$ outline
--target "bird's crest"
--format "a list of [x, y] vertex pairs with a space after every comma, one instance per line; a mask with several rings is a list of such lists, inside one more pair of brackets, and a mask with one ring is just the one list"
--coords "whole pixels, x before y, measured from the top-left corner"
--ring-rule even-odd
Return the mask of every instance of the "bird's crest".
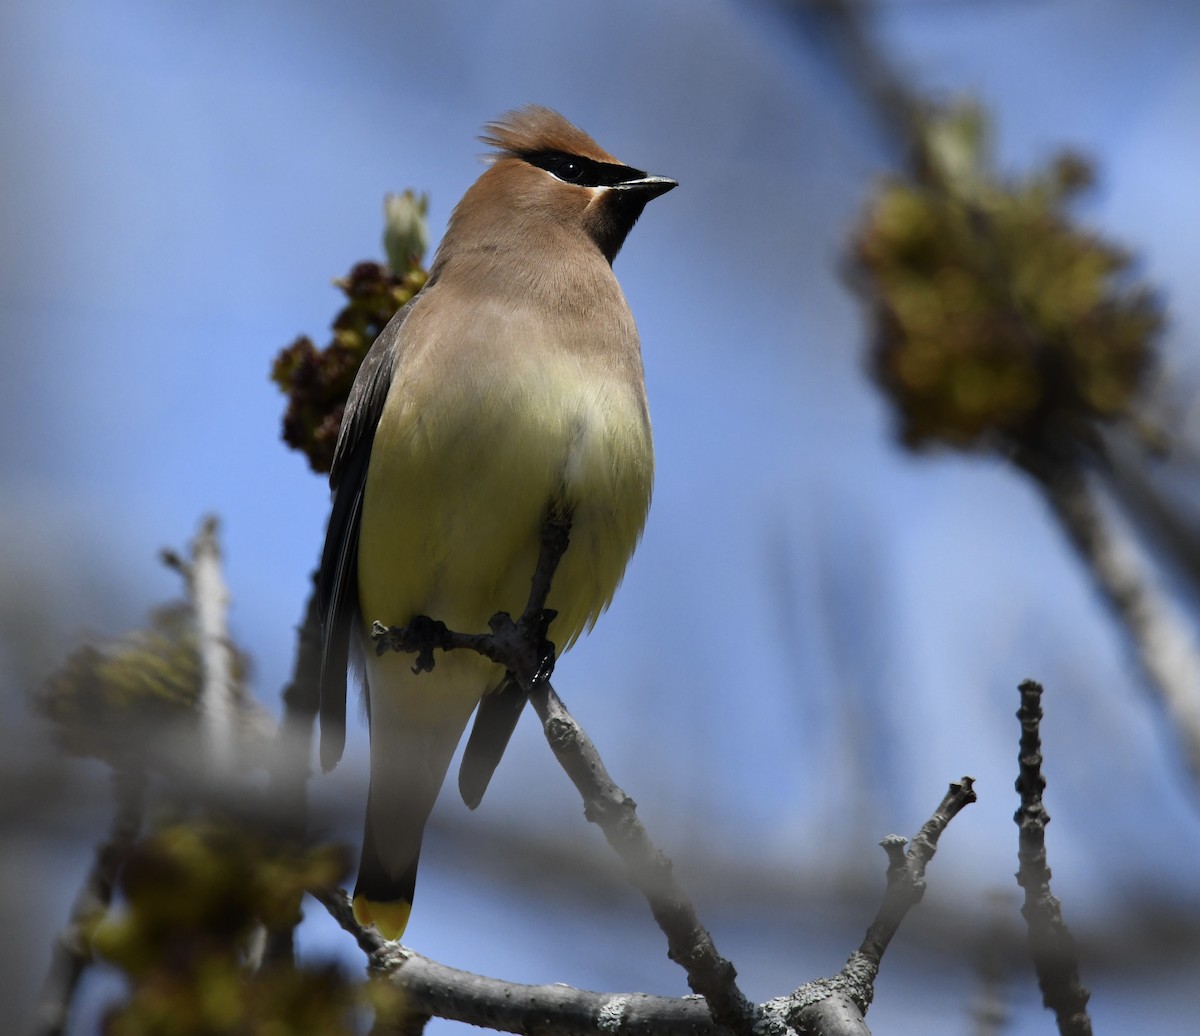
[[532, 154], [554, 152], [585, 157], [604, 163], [618, 163], [617, 159], [603, 149], [587, 134], [573, 125], [557, 112], [544, 106], [531, 104], [511, 111], [497, 121], [487, 123], [481, 140], [498, 151], [494, 158], [507, 157], [524, 158]]

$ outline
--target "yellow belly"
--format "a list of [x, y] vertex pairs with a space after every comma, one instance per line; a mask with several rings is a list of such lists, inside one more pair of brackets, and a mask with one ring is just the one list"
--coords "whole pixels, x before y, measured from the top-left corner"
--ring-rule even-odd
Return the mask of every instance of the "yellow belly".
[[[551, 508], [566, 506], [573, 513], [570, 544], [555, 577], [548, 605], [559, 612], [549, 634], [560, 650], [570, 645], [610, 602], [641, 531], [649, 504], [653, 465], [650, 432], [642, 400], [627, 383], [572, 356], [548, 356], [531, 351], [528, 360], [506, 356], [491, 364], [485, 352], [469, 370], [433, 377], [416, 362], [395, 379], [377, 430], [367, 479], [359, 547], [360, 599], [364, 621], [400, 625], [425, 614], [459, 631], [482, 631], [497, 610], [517, 616], [525, 605], [539, 549], [541, 526]], [[487, 684], [490, 664], [456, 659], [454, 668], [480, 669]]]

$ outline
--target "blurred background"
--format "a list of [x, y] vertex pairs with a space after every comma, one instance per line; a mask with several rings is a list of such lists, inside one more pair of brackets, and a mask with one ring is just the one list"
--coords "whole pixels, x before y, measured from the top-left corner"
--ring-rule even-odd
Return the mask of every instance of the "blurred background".
[[[903, 449], [887, 403], [866, 372], [869, 325], [844, 276], [850, 238], [873, 186], [904, 158], [841, 21], [822, 4], [773, 0], [611, 0], [607, 3], [137, 3], [49, 0], [6, 5], [0, 15], [0, 242], [0, 493], [0, 646], [1, 998], [20, 1029], [108, 812], [102, 769], [56, 755], [28, 694], [84, 638], [120, 635], [180, 588], [156, 552], [187, 543], [206, 513], [220, 515], [234, 637], [252, 655], [252, 689], [277, 714], [327, 517], [327, 484], [278, 439], [284, 399], [267, 378], [274, 353], [303, 333], [322, 343], [342, 298], [330, 282], [360, 259], [380, 259], [383, 195], [409, 187], [429, 192], [433, 238], [479, 169], [481, 123], [529, 101], [554, 106], [627, 163], [678, 179], [681, 187], [649, 208], [614, 265], [640, 326], [659, 466], [649, 526], [611, 610], [558, 667], [555, 685], [630, 795], [752, 999], [762, 1000], [839, 969], [874, 914], [883, 878], [882, 835], [915, 833], [954, 778], [975, 776], [980, 800], [951, 824], [929, 873], [929, 892], [886, 956], [869, 1022], [875, 1032], [978, 1033], [979, 946], [1021, 940], [1015, 870], [1016, 683], [1028, 675], [1045, 683], [1050, 862], [1102, 1031], [1183, 1031], [1195, 1018], [1200, 947], [1200, 817], [1174, 732], [1148, 694], [1126, 639], [1032, 483], [998, 458]], [[1157, 404], [1180, 450], [1133, 466], [1187, 500], [1200, 338], [1200, 210], [1194, 180], [1200, 161], [1200, 7], [1186, 0], [890, 0], [855, 7], [855, 22], [907, 88], [942, 100], [970, 94], [991, 113], [1000, 168], [1019, 173], [1068, 145], [1095, 160], [1099, 183], [1078, 210], [1084, 223], [1132, 250], [1167, 305]], [[478, 813], [444, 794], [430, 829], [408, 944], [440, 962], [505, 979], [682, 995], [688, 990], [653, 923], [527, 715]], [[356, 847], [367, 778], [361, 715], [342, 765], [312, 784], [316, 811], [331, 832]], [[1009, 1034], [1054, 1031], [1019, 953], [1001, 971]], [[310, 903], [301, 951], [361, 970], [362, 954]], [[121, 986], [101, 968], [87, 978], [72, 1032], [86, 1033]], [[1186, 610], [1194, 590], [1168, 568], [1161, 577]]]

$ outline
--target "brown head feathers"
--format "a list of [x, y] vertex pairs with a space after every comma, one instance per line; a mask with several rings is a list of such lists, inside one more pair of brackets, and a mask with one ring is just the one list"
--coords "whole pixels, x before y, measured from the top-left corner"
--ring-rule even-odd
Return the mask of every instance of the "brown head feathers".
[[479, 138], [485, 143], [497, 149], [500, 157], [525, 158], [532, 154], [555, 152], [584, 157], [603, 163], [620, 164], [618, 160], [599, 146], [589, 135], [576, 127], [555, 111], [545, 106], [531, 104], [509, 112], [499, 120], [485, 124], [485, 134]]
[[535, 255], [539, 246], [563, 249], [563, 239], [548, 232], [552, 229], [578, 235], [570, 247], [593, 243], [611, 263], [647, 202], [676, 186], [676, 182], [621, 163], [582, 131], [553, 110], [539, 105], [526, 105], [485, 126], [481, 140], [495, 148], [490, 166], [469, 190], [455, 210], [430, 274], [431, 281], [441, 276], [450, 254], [486, 255], [490, 264], [498, 247], [516, 258]]

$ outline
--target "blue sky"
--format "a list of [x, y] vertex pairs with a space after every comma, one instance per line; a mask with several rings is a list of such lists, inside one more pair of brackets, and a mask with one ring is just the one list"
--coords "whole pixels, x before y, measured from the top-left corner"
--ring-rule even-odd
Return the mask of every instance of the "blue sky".
[[[1195, 913], [1200, 829], [1168, 730], [1148, 702], [1121, 638], [1031, 486], [995, 460], [906, 454], [893, 445], [887, 407], [864, 374], [862, 318], [837, 273], [848, 233], [888, 157], [860, 103], [815, 42], [769, 4], [657, 0], [590, 5], [351, 2], [178, 5], [65, 1], [8, 6], [2, 18], [0, 335], [8, 371], [0, 386], [0, 548], [11, 576], [4, 612], [40, 609], [56, 621], [9, 670], [45, 667], [81, 632], [120, 633], [177, 587], [154, 553], [189, 539], [203, 513], [221, 515], [236, 635], [254, 654], [256, 691], [274, 709], [324, 528], [327, 489], [278, 439], [281, 399], [265, 377], [273, 354], [302, 332], [321, 342], [340, 299], [329, 280], [379, 250], [383, 194], [410, 186], [430, 192], [433, 235], [479, 170], [481, 123], [530, 100], [556, 107], [623, 159], [682, 184], [648, 209], [615, 265], [641, 329], [659, 466], [650, 524], [611, 611], [560, 666], [556, 684], [683, 873], [716, 862], [794, 869], [799, 884], [883, 869], [874, 842], [888, 831], [914, 832], [954, 777], [976, 775], [982, 800], [952, 825], [931, 873], [931, 895], [973, 917], [981, 889], [1012, 886], [1016, 682], [1029, 675], [1046, 682], [1052, 866], [1070, 918], [1099, 927], [1130, 888], [1153, 888]], [[975, 93], [994, 111], [1002, 163], [1017, 171], [1069, 144], [1098, 159], [1101, 187], [1082, 210], [1087, 222], [1135, 249], [1171, 304], [1170, 368], [1194, 373], [1197, 324], [1200, 9], [1186, 2], [888, 2], [877, 29], [899, 67], [935, 94]], [[491, 886], [472, 860], [471, 832], [531, 830], [604, 851], [528, 719], [476, 817], [445, 796], [408, 936], [417, 949], [457, 966], [524, 980], [684, 992], [644, 911], [621, 898], [602, 926], [569, 899]], [[707, 894], [709, 924], [760, 999], [842, 964], [875, 904], [850, 929], [766, 933]], [[895, 945], [872, 1019], [879, 1031], [961, 1032], [973, 984], [965, 971], [936, 1018], [924, 1018], [920, 949]], [[29, 907], [49, 932], [65, 914], [71, 867], [31, 840], [25, 862], [57, 877], [29, 891]], [[1095, 1011], [1111, 1030], [1145, 1005], [1131, 985], [1111, 976]], [[365, 770], [353, 753], [316, 793], [356, 803]], [[1051, 1031], [1029, 988], [1021, 988], [1014, 1034]], [[0, 698], [4, 727], [27, 729], [19, 687]], [[1157, 988], [1155, 1010], [1170, 1010], [1172, 991]]]

